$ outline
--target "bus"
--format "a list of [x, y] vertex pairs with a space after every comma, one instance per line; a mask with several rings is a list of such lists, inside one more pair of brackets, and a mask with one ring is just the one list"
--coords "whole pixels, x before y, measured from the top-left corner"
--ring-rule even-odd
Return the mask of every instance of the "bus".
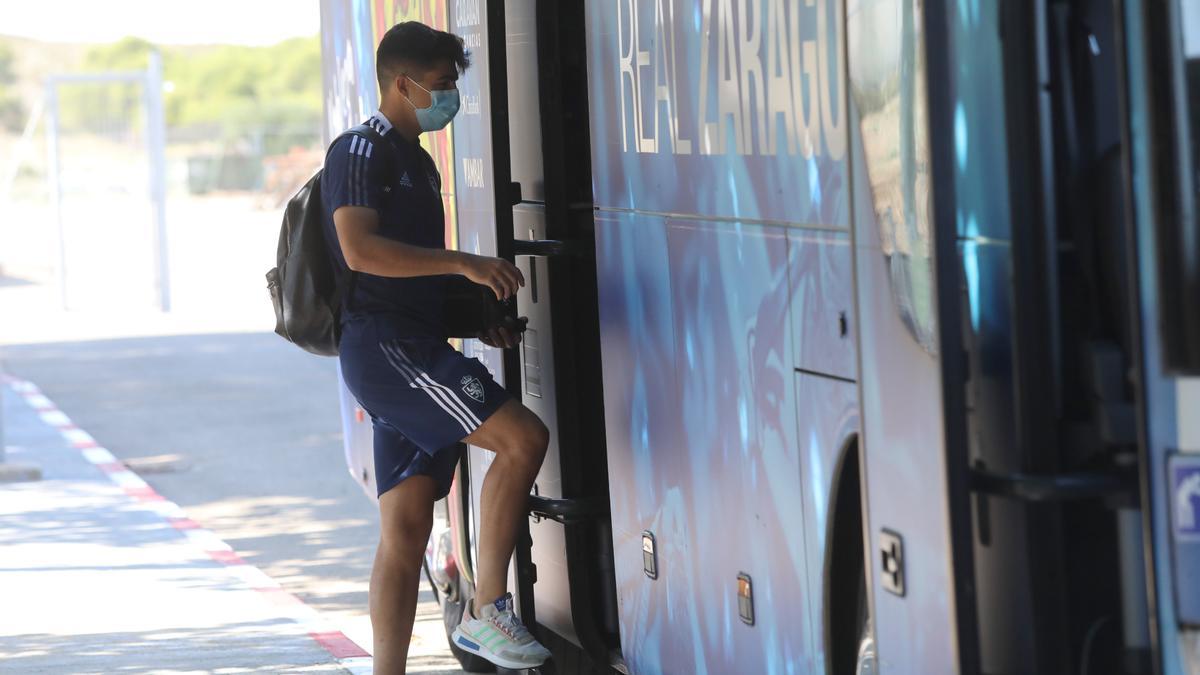
[[[511, 566], [518, 612], [556, 657], [541, 672], [733, 674], [782, 673], [1200, 673], [1200, 6], [1190, 0], [956, 0], [321, 0], [327, 137], [365, 118], [379, 102], [372, 53], [386, 28], [411, 18], [462, 36], [475, 62], [459, 82], [463, 108], [449, 129], [423, 138], [442, 171], [448, 246], [516, 261], [528, 281], [516, 303], [529, 327], [520, 348], [503, 352], [469, 339], [458, 345], [547, 423], [553, 440], [530, 499], [530, 524]], [[490, 453], [466, 447], [427, 556], [428, 575], [452, 630], [472, 592], [479, 493]], [[347, 460], [352, 474], [373, 495], [369, 424], [343, 389]], [[459, 652], [465, 670], [489, 667]]]

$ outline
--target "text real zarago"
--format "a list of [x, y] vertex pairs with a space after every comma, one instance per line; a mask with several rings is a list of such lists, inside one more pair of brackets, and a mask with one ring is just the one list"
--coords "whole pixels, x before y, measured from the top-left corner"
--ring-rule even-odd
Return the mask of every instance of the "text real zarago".
[[[702, 154], [774, 155], [778, 151], [807, 158], [816, 155], [840, 160], [845, 154], [845, 109], [840, 97], [843, 87], [841, 61], [844, 23], [832, 0], [701, 0], [699, 47], [695, 49], [693, 3], [680, 0], [616, 0], [622, 149], [645, 153]], [[681, 87], [698, 61], [697, 81]], [[680, 99], [687, 88], [694, 91], [694, 100]]]

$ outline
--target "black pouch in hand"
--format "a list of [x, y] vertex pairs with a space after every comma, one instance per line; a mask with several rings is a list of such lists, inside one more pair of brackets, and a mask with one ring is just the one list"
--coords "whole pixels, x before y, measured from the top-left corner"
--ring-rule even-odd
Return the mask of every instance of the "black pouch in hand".
[[477, 284], [462, 276], [449, 276], [446, 282], [443, 310], [443, 321], [449, 338], [477, 338], [485, 334], [491, 328], [500, 326], [507, 328], [510, 332], [519, 333], [525, 330], [526, 320], [512, 318], [512, 309], [515, 305], [515, 297], [502, 301], [496, 299], [495, 294], [489, 287]]

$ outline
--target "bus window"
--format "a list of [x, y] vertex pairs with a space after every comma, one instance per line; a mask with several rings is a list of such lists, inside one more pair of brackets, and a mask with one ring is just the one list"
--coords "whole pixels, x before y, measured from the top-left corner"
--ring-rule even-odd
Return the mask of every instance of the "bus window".
[[936, 352], [932, 259], [932, 224], [930, 210], [929, 144], [926, 102], [924, 41], [920, 32], [923, 22], [921, 3], [878, 1], [853, 4], [848, 10], [848, 37], [850, 45], [851, 94], [860, 114], [861, 136], [882, 251], [887, 256], [892, 274], [892, 293], [907, 327], [925, 350]]
[[1191, 140], [1191, 163], [1193, 168], [1192, 193], [1200, 196], [1200, 171], [1195, 170], [1200, 166], [1200, 4], [1190, 0], [1179, 0], [1184, 64], [1183, 74], [1185, 107], [1187, 111], [1187, 125]]
[[1200, 109], [1200, 5], [1193, 0], [1174, 0], [1166, 4], [1148, 3], [1146, 12], [1147, 26], [1151, 33], [1169, 36], [1167, 40], [1149, 40], [1143, 47], [1151, 72], [1166, 74], [1154, 82], [1129, 81], [1132, 97], [1147, 96], [1147, 110], [1152, 136], [1150, 140], [1158, 171], [1170, 172], [1155, 180], [1153, 202], [1157, 211], [1155, 220], [1158, 278], [1158, 302], [1161, 307], [1162, 356], [1165, 370], [1176, 375], [1200, 374], [1200, 272]]

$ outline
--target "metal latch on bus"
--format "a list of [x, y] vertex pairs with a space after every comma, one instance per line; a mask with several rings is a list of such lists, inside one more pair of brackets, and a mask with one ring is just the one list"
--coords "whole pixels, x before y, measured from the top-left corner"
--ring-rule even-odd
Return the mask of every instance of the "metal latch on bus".
[[[588, 251], [585, 246], [578, 242], [547, 239], [538, 240], [532, 239], [528, 240], [514, 239], [512, 243], [514, 256], [522, 256], [545, 257], [586, 255]], [[517, 207], [523, 201], [521, 185], [519, 182], [511, 182], [509, 192], [510, 204]], [[585, 211], [591, 211], [591, 204], [586, 205], [579, 205], [578, 210]], [[529, 235], [533, 235], [532, 228]], [[575, 206], [570, 210], [576, 210]]]
[[576, 523], [601, 517], [607, 515], [608, 511], [607, 506], [601, 498], [570, 498], [556, 499], [530, 494], [528, 504], [529, 512], [533, 517], [549, 519], [564, 524]]

